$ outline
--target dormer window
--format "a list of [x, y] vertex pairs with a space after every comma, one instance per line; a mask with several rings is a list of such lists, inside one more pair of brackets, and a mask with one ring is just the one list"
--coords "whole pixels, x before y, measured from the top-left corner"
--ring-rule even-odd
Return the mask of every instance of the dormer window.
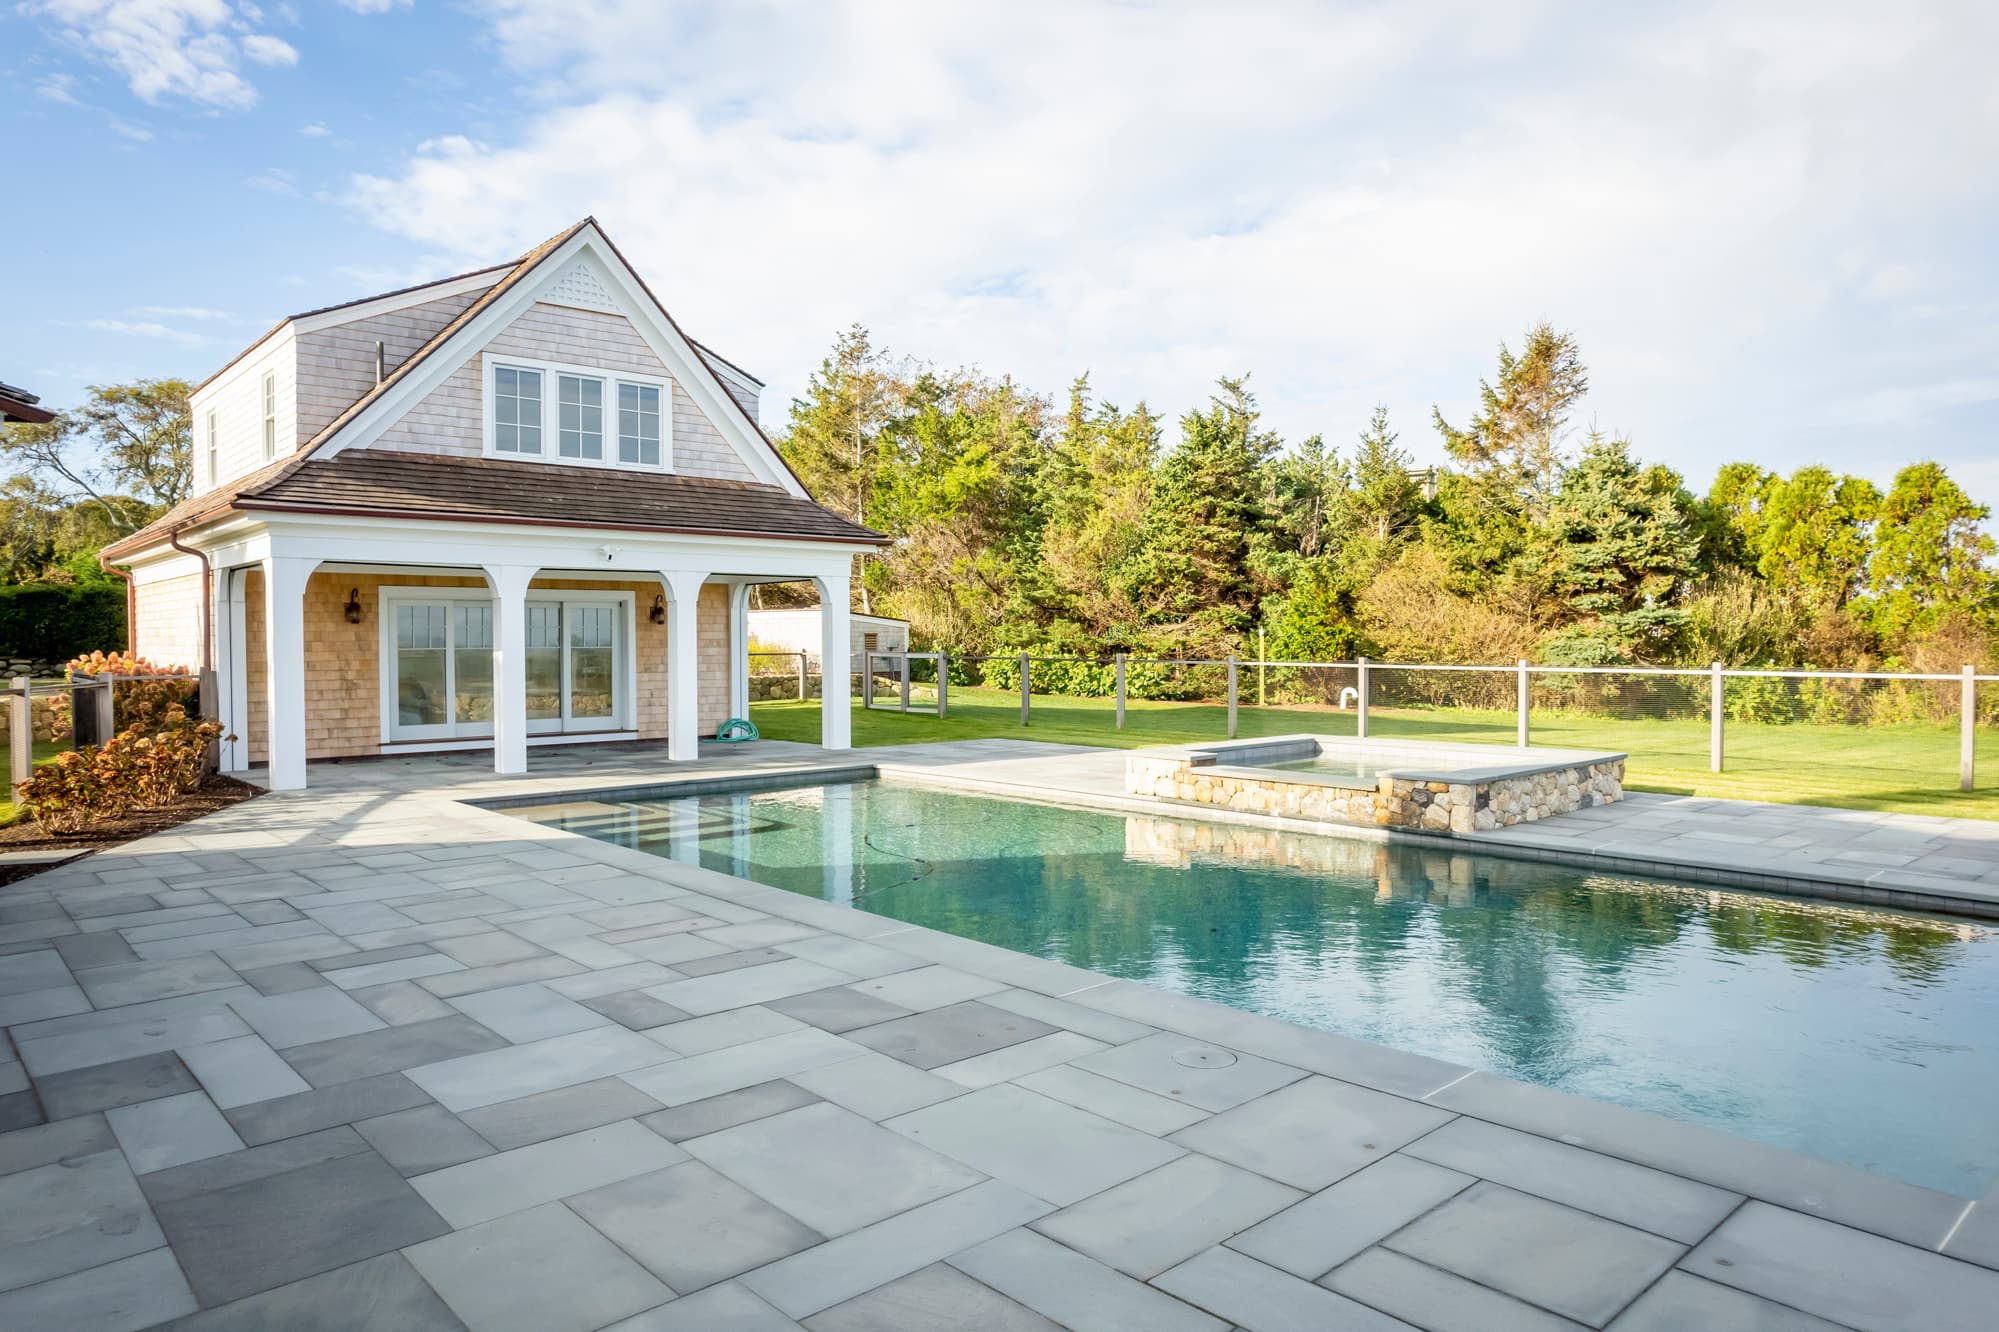
[[527, 362], [489, 357], [486, 361], [486, 450], [489, 455], [591, 466], [659, 470], [671, 467], [670, 380], [543, 362]]

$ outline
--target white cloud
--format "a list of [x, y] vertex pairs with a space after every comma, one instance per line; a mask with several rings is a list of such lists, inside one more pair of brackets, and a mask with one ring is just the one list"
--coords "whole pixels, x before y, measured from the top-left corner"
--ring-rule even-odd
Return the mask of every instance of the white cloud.
[[285, 168], [269, 168], [246, 179], [245, 183], [255, 189], [285, 197], [301, 197], [303, 192], [294, 173]]
[[178, 306], [143, 306], [130, 311], [133, 316], [152, 319], [175, 319], [205, 321], [229, 320], [233, 317], [228, 312], [206, 307]]
[[37, 95], [45, 99], [69, 106], [78, 107], [84, 105], [74, 94], [76, 82], [73, 76], [63, 73], [53, 73], [38, 81], [36, 88]]
[[[349, 200], [376, 223], [466, 264], [495, 261], [593, 212], [693, 333], [772, 380], [767, 400], [778, 415], [838, 329], [859, 318], [898, 351], [1007, 371], [1048, 392], [1086, 368], [1105, 397], [1175, 413], [1200, 400], [1214, 375], [1248, 369], [1278, 428], [1348, 440], [1377, 400], [1391, 405], [1407, 443], [1429, 450], [1428, 406], [1463, 416], [1497, 344], [1543, 316], [1578, 332], [1595, 375], [1594, 412], [1699, 482], [1726, 454], [1854, 452], [1853, 467], [1886, 468], [1878, 404], [1933, 403], [1924, 385], [1979, 383], [1999, 359], [1999, 285], [1983, 243], [1999, 196], [1999, 101], [1980, 63], [1999, 35], [1993, 9], [1963, 2], [1915, 18], [1856, 3], [1632, 12], [1555, 4], [1400, 7], [1019, 5], [1004, 11], [863, 1], [706, 9], [641, 0], [482, 0], [499, 54], [548, 104], [503, 141], [450, 136], [420, 145], [396, 172], [354, 180]], [[1829, 404], [1852, 400], [1871, 409], [1842, 418]], [[1947, 300], [1959, 314], [1913, 318]]]
[[299, 53], [282, 39], [254, 30], [263, 17], [253, 4], [233, 4], [228, 0], [28, 0], [23, 11], [52, 20], [75, 46], [123, 76], [133, 94], [152, 104], [174, 97], [226, 110], [247, 108], [259, 100], [256, 88], [239, 73], [242, 61], [265, 65], [296, 65]]
[[169, 341], [183, 347], [194, 348], [206, 345], [213, 340], [207, 335], [175, 328], [152, 320], [133, 320], [109, 318], [96, 318], [82, 321], [77, 326], [98, 332]]
[[413, 0], [338, 0], [343, 7], [360, 14], [375, 14], [384, 13], [394, 8], [408, 7]]
[[146, 143], [154, 140], [155, 134], [150, 128], [125, 121], [115, 116], [107, 118], [108, 127], [116, 134], [133, 142]]
[[301, 127], [300, 134], [306, 137], [319, 138], [331, 137], [332, 132], [324, 123], [314, 122]]

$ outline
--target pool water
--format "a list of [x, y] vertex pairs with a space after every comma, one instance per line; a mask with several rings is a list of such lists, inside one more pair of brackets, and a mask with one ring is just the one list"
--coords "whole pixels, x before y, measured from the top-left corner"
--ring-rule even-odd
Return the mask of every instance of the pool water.
[[1399, 764], [1362, 760], [1332, 752], [1304, 759], [1254, 765], [1279, 770], [1304, 771], [1350, 778], [1373, 786], [1381, 772], [1408, 768], [1412, 765], [1406, 762]]
[[1240, 1008], [1687, 1120], [1976, 1198], [1999, 1176], [1999, 932], [1970, 921], [1769, 897], [1442, 850], [1173, 818], [1103, 813], [873, 781], [716, 795], [512, 809], [523, 817], [803, 894]]

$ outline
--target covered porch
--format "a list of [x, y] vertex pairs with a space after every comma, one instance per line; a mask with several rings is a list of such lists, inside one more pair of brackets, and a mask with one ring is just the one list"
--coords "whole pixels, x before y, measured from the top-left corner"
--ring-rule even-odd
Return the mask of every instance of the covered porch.
[[[220, 760], [227, 771], [263, 766], [271, 790], [302, 789], [310, 760], [472, 751], [502, 777], [527, 773], [531, 749], [656, 741], [652, 756], [690, 762], [723, 721], [749, 711], [746, 610], [758, 583], [811, 581], [825, 607], [823, 656], [838, 663], [847, 657], [850, 550], [842, 543], [563, 530], [470, 534], [465, 528], [373, 523], [349, 528], [324, 520], [308, 524], [272, 522], [207, 550], [218, 700], [227, 735]], [[821, 743], [830, 749], [849, 746], [848, 674], [827, 672]]]

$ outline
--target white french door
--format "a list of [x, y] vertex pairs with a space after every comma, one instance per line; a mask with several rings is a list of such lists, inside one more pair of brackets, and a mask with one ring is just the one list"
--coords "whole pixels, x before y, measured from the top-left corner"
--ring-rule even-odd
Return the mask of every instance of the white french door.
[[[394, 742], [443, 741], [493, 735], [493, 616], [491, 599], [449, 598], [418, 589], [384, 590], [384, 738]], [[631, 712], [630, 595], [585, 593], [529, 599], [526, 604], [526, 714], [530, 734], [614, 732], [629, 729]]]

